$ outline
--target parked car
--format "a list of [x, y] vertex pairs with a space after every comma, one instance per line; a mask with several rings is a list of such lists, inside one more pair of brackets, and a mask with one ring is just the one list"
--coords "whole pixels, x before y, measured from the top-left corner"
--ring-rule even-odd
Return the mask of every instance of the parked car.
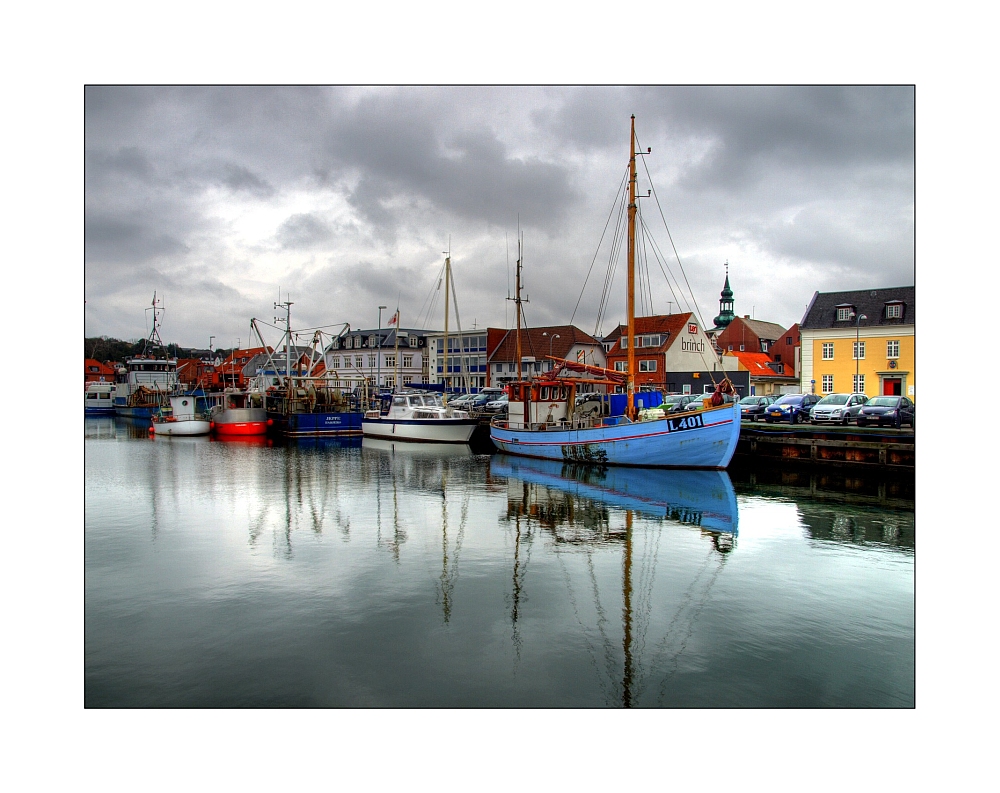
[[747, 396], [740, 400], [741, 412], [741, 419], [756, 422], [758, 418], [763, 416], [768, 406], [777, 399], [773, 396]]
[[856, 419], [861, 408], [868, 400], [867, 395], [860, 393], [852, 394], [829, 394], [823, 397], [810, 411], [810, 419], [813, 424], [830, 422], [846, 425], [851, 421]]
[[904, 424], [908, 424], [915, 429], [915, 404], [906, 397], [898, 396], [877, 396], [869, 400], [860, 410], [857, 420], [858, 426], [865, 426], [870, 423], [881, 425], [885, 424], [899, 428]]
[[809, 419], [809, 410], [821, 400], [817, 394], [785, 394], [767, 407], [764, 416], [765, 420], [769, 423], [787, 421], [793, 425]]
[[468, 403], [477, 395], [469, 393], [468, 393], [448, 398], [447, 403], [450, 406], [463, 410], [467, 409]]
[[684, 411], [690, 403], [696, 400], [700, 402], [702, 395], [669, 394], [664, 396], [663, 402], [661, 406], [664, 412], [669, 413], [675, 413]]
[[495, 399], [488, 402], [482, 408], [483, 412], [490, 414], [499, 414], [506, 413], [508, 406], [508, 397], [505, 393], [499, 399]]

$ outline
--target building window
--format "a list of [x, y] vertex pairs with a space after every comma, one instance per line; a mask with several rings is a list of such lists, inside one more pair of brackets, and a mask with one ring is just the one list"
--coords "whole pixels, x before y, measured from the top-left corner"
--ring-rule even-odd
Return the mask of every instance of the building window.
[[865, 383], [865, 375], [863, 374], [853, 375], [854, 381], [854, 393], [864, 393]]
[[639, 363], [639, 372], [657, 372], [657, 360], [640, 360]]
[[891, 359], [895, 359], [899, 357], [899, 340], [888, 340], [887, 343], [887, 358]]
[[851, 319], [852, 307], [849, 306], [845, 307], [838, 307], [837, 310], [836, 317], [837, 321], [846, 321]]
[[834, 360], [834, 343], [822, 343], [822, 360]]
[[375, 336], [373, 335], [369, 335], [368, 340], [368, 346], [370, 347], [374, 347], [376, 342], [375, 341]]
[[356, 368], [361, 369], [363, 365], [363, 357], [361, 356], [355, 356], [354, 360], [355, 362], [355, 366]]
[[615, 361], [615, 371], [624, 372], [626, 371], [627, 361]]
[[782, 359], [780, 354], [777, 354], [773, 356], [774, 361], [777, 363], [777, 362], [781, 362]]
[[[385, 376], [384, 379], [384, 386], [388, 388], [395, 388], [395, 380], [394, 376]], [[405, 382], [405, 377], [404, 380]]]
[[682, 393], [685, 395], [690, 395], [691, 393], [691, 385], [689, 384], [684, 384], [682, 387]]
[[857, 341], [853, 343], [853, 358], [856, 360], [860, 360], [865, 359], [865, 342], [861, 341], [859, 342]]
[[622, 349], [627, 349], [627, 341], [628, 341], [626, 336], [622, 336], [619, 341], [620, 347]]
[[787, 337], [786, 338], [786, 345], [790, 346], [791, 345], [793, 344], [793, 341], [791, 337], [789, 336]]
[[822, 376], [821, 389], [824, 394], [832, 393], [834, 389], [833, 382], [833, 374], [824, 374]]
[[396, 355], [385, 355], [385, 366], [391, 368], [395, 367], [396, 363]]
[[727, 351], [733, 351], [733, 345], [731, 344], [729, 345], [728, 346]]
[[508, 371], [510, 372], [514, 372], [516, 371], [516, 367], [515, 363], [512, 363], [508, 364]]
[[411, 368], [413, 365], [413, 355], [402, 355], [402, 366], [405, 368]]
[[375, 368], [377, 363], [375, 355], [368, 355], [368, 368]]
[[741, 344], [739, 347], [740, 352], [741, 351], [745, 351], [745, 345]]
[[764, 352], [768, 352], [769, 342], [765, 340], [761, 340], [761, 351]]
[[340, 368], [341, 364], [341, 360], [340, 357], [332, 357], [331, 360], [331, 368]]
[[885, 308], [885, 314], [886, 318], [902, 318], [902, 304], [898, 303], [893, 303], [891, 304], [887, 304]]
[[413, 375], [404, 375], [402, 378], [402, 383], [405, 387], [413, 383]]

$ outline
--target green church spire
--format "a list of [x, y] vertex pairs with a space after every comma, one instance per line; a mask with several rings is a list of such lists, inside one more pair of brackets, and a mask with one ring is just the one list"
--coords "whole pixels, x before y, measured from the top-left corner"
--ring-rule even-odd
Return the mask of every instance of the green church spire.
[[730, 286], [728, 271], [729, 264], [727, 259], [725, 263], [726, 271], [726, 277], [724, 287], [720, 294], [720, 314], [714, 320], [715, 327], [721, 329], [725, 328], [735, 319], [734, 306], [734, 294]]

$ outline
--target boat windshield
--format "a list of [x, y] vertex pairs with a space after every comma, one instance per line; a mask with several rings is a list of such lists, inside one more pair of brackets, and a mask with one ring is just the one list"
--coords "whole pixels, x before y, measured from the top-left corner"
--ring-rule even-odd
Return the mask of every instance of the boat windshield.
[[393, 406], [402, 407], [407, 407], [407, 401], [406, 397], [399, 396], [394, 397], [392, 402]]

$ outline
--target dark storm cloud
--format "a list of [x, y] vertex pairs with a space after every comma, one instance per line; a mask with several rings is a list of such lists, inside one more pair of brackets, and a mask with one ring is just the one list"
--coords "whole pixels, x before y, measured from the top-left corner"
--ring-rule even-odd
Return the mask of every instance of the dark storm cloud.
[[[350, 114], [342, 115], [328, 133], [327, 151], [346, 167], [363, 171], [365, 177], [349, 198], [364, 215], [383, 224], [393, 217], [386, 204], [395, 197], [425, 200], [439, 209], [466, 219], [499, 222], [519, 213], [541, 226], [560, 220], [577, 194], [565, 166], [535, 157], [515, 157], [491, 130], [454, 128], [447, 122], [455, 119], [460, 101], [442, 103], [438, 94], [397, 90], [386, 96], [364, 97]], [[460, 95], [469, 89], [452, 89]]]
[[282, 223], [277, 232], [276, 237], [282, 248], [289, 249], [306, 249], [321, 245], [329, 241], [333, 234], [329, 224], [317, 215], [308, 213], [299, 213], [291, 216]]

